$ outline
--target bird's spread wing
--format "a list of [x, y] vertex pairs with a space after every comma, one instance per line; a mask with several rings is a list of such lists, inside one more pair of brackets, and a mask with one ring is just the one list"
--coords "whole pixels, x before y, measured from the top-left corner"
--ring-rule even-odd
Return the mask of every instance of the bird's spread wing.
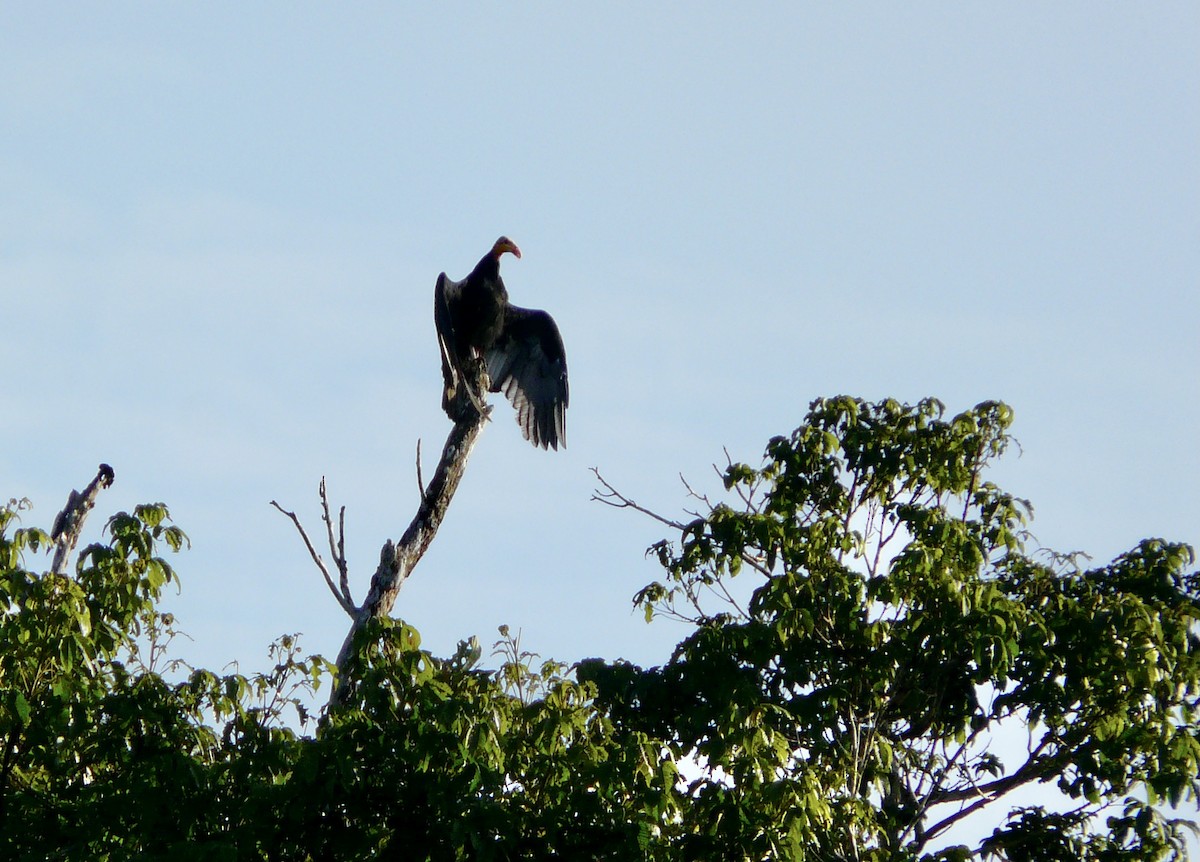
[[457, 378], [456, 358], [452, 352], [455, 341], [452, 317], [450, 310], [450, 303], [461, 289], [461, 284], [450, 280], [445, 273], [440, 273], [435, 289], [435, 306], [434, 311], [435, 327], [442, 359], [442, 369], [446, 390], [454, 391]]
[[551, 316], [543, 311], [525, 309], [509, 305], [507, 311], [503, 330], [486, 358], [491, 391], [504, 393], [515, 409], [524, 437], [537, 446], [557, 449], [566, 445], [565, 416], [569, 395], [565, 349], [557, 326]]

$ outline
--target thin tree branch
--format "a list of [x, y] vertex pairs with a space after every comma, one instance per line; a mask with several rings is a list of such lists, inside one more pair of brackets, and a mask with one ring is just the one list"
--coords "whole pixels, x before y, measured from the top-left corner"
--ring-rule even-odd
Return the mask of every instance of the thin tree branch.
[[[712, 505], [707, 496], [697, 493], [691, 486], [681, 472], [677, 476], [690, 497], [704, 503], [711, 511]], [[713, 465], [714, 470], [717, 470], [716, 465]], [[720, 475], [719, 470], [717, 475]]]
[[350, 607], [355, 607], [348, 583], [348, 565], [345, 557], [344, 544], [344, 528], [345, 506], [340, 507], [338, 535], [335, 543], [332, 519], [328, 498], [325, 478], [323, 476], [319, 486], [319, 496], [322, 506], [322, 517], [326, 526], [328, 542], [332, 558], [338, 570], [341, 596]]
[[750, 616], [746, 610], [742, 608], [738, 602], [729, 591], [722, 579], [718, 577], [714, 579], [714, 583], [709, 585], [709, 589], [715, 593], [719, 593], [722, 598], [738, 612], [742, 619], [748, 620]]
[[353, 601], [348, 582], [348, 566], [346, 561], [344, 548], [345, 538], [345, 516], [346, 508], [343, 504], [339, 509], [338, 551], [337, 555], [340, 577], [340, 588], [345, 599], [353, 606]]
[[103, 463], [98, 466], [98, 473], [82, 492], [71, 490], [66, 506], [56, 517], [51, 532], [51, 538], [56, 544], [51, 570], [60, 576], [66, 573], [68, 557], [76, 545], [87, 516], [93, 507], [100, 491], [111, 486], [116, 476], [111, 466]]
[[926, 830], [924, 834], [926, 842], [931, 840], [957, 822], [996, 800], [994, 797], [984, 797], [959, 810]]
[[599, 483], [603, 486], [603, 490], [594, 490], [591, 500], [616, 508], [630, 508], [642, 513], [663, 524], [676, 529], [683, 530], [687, 526], [679, 522], [669, 519], [639, 505], [619, 492], [602, 477], [597, 468], [593, 466], [591, 470]]
[[354, 618], [358, 610], [349, 600], [338, 591], [324, 561], [316, 551], [313, 545], [295, 513], [284, 509], [273, 499], [270, 504], [287, 517], [291, 519], [302, 538], [312, 558], [322, 573], [328, 587], [338, 603], [348, 615]]
[[[937, 788], [973, 744], [984, 728], [982, 726], [975, 730], [958, 746], [953, 755], [946, 757], [940, 769], [931, 769], [922, 773], [912, 793], [915, 802], [919, 796], [920, 801], [908, 822], [897, 837], [897, 845], [905, 839], [911, 830], [918, 849], [923, 848], [932, 835], [924, 827], [923, 822]], [[927, 776], [930, 781], [929, 792], [921, 792], [922, 784]], [[946, 750], [945, 739], [941, 742], [943, 754]], [[933, 757], [932, 746], [928, 756]], [[932, 774], [937, 771], [937, 778]]]
[[1059, 762], [1063, 757], [1061, 751], [1042, 758], [1041, 754], [1055, 738], [1051, 732], [1047, 732], [1038, 745], [1034, 748], [1026, 762], [1011, 775], [968, 788], [939, 792], [931, 798], [931, 804], [961, 801], [978, 796], [983, 796], [994, 799], [1021, 785], [1053, 774]]
[[937, 804], [964, 800], [977, 796], [973, 803], [957, 811], [925, 831], [926, 839], [931, 840], [957, 822], [998, 799], [1013, 789], [1034, 780], [1039, 780], [1053, 773], [1058, 766], [1059, 754], [1039, 759], [1038, 754], [1050, 743], [1051, 734], [1047, 733], [1026, 762], [1012, 775], [969, 789], [939, 793], [931, 793], [927, 804]]
[[418, 438], [416, 446], [416, 478], [420, 499], [423, 503], [426, 498], [426, 487], [423, 479], [422, 472], [421, 445], [421, 439]]
[[322, 520], [326, 526], [327, 542], [335, 565], [339, 563], [337, 548], [327, 494], [326, 480], [323, 476], [319, 485], [318, 492], [322, 507]]

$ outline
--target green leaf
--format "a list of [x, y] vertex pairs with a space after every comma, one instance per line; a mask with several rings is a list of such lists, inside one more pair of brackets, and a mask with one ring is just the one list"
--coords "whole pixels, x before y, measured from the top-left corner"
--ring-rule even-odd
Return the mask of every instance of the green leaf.
[[13, 702], [12, 706], [21, 724], [28, 724], [32, 713], [31, 705], [21, 691], [15, 691], [12, 698]]

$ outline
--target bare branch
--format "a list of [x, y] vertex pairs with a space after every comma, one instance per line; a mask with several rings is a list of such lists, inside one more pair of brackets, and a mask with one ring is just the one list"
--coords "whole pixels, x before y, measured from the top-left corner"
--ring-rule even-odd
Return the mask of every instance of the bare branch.
[[772, 574], [772, 570], [766, 566], [766, 557], [763, 555], [747, 553], [744, 549], [740, 554], [741, 561], [765, 577], [770, 578]]
[[338, 679], [330, 699], [330, 707], [334, 708], [346, 701], [353, 691], [354, 680], [348, 671], [355, 639], [359, 631], [372, 620], [390, 613], [400, 589], [433, 540], [461, 480], [468, 460], [490, 411], [463, 409], [456, 413], [456, 421], [447, 438], [440, 460], [429, 484], [423, 491], [418, 510], [398, 543], [387, 541], [381, 550], [379, 566], [372, 577], [368, 594], [361, 606], [351, 613], [354, 620], [341, 648], [337, 661]]
[[354, 605], [348, 582], [348, 566], [346, 561], [344, 548], [345, 536], [345, 516], [346, 508], [343, 504], [339, 510], [338, 550], [337, 554], [340, 576], [340, 587], [343, 595], [347, 602]]
[[683, 530], [687, 526], [679, 522], [669, 519], [639, 505], [619, 492], [602, 477], [597, 468], [593, 466], [591, 470], [599, 483], [603, 486], [603, 490], [594, 490], [591, 500], [616, 508], [631, 508], [656, 520], [663, 524], [676, 529]]
[[339, 583], [341, 595], [350, 606], [354, 607], [353, 597], [350, 592], [348, 582], [348, 565], [345, 557], [344, 544], [344, 530], [345, 506], [340, 507], [338, 536], [335, 543], [332, 520], [327, 493], [325, 478], [323, 476], [319, 486], [319, 495], [322, 506], [322, 518], [326, 526], [328, 542], [332, 557], [339, 573]]
[[984, 784], [960, 790], [930, 793], [926, 805], [968, 800], [975, 797], [974, 802], [960, 809], [925, 831], [927, 839], [932, 839], [957, 822], [998, 799], [1017, 787], [1035, 780], [1040, 780], [1053, 773], [1059, 766], [1060, 755], [1052, 754], [1043, 758], [1039, 755], [1048, 746], [1053, 736], [1048, 732], [1033, 751], [1029, 759], [1013, 774]]
[[[708, 497], [695, 491], [687, 481], [681, 472], [678, 476], [689, 496], [703, 503], [710, 511], [714, 508]], [[701, 517], [698, 513], [696, 517]], [[715, 465], [713, 465], [715, 470]]]
[[[919, 798], [919, 803], [913, 812], [909, 821], [897, 836], [900, 842], [912, 831], [919, 847], [923, 847], [929, 839], [937, 833], [925, 829], [923, 825], [927, 810], [934, 802], [934, 797], [937, 789], [951, 771], [957, 768], [958, 761], [965, 756], [985, 727], [981, 726], [973, 730], [970, 734], [957, 748], [953, 754], [945, 758], [940, 768], [935, 768], [932, 762], [927, 770], [923, 770], [915, 787], [910, 790], [914, 802]], [[927, 793], [923, 791], [922, 787], [926, 778], [931, 782]], [[935, 748], [931, 747], [928, 752], [929, 757], [933, 756]], [[946, 750], [946, 743], [943, 739], [942, 746], [943, 755]], [[939, 822], [933, 829], [944, 828]]]
[[295, 513], [284, 509], [274, 500], [269, 503], [283, 514], [291, 519], [302, 538], [313, 560], [320, 570], [329, 588], [335, 599], [347, 614], [354, 618], [357, 611], [352, 602], [338, 591], [322, 558], [316, 551], [313, 545]]
[[[716, 578], [710, 588], [714, 592], [719, 592], [723, 599], [734, 608], [743, 619], [749, 619], [750, 615], [747, 612], [730, 593], [723, 580]], [[742, 558], [745, 559], [744, 553]]]
[[1021, 785], [1053, 774], [1063, 756], [1062, 752], [1054, 753], [1042, 756], [1042, 752], [1057, 738], [1049, 730], [1032, 751], [1027, 761], [1011, 775], [979, 785], [960, 790], [950, 790], [936, 793], [930, 804], [959, 801], [982, 795], [994, 799]]
[[335, 599], [353, 620], [339, 653], [336, 665], [336, 682], [330, 697], [329, 708], [336, 708], [351, 696], [355, 684], [351, 666], [355, 641], [360, 631], [373, 620], [390, 613], [401, 587], [423, 555], [437, 532], [464, 472], [467, 461], [491, 411], [471, 390], [486, 391], [486, 369], [481, 361], [472, 366], [473, 380], [446, 377], [446, 385], [462, 383], [453, 399], [443, 401], [443, 407], [454, 423], [445, 443], [440, 461], [428, 486], [424, 483], [421, 465], [421, 441], [417, 442], [416, 470], [420, 501], [416, 514], [398, 542], [386, 541], [381, 549], [379, 565], [371, 580], [367, 595], [361, 605], [354, 604], [348, 585], [348, 567], [345, 555], [345, 507], [340, 507], [337, 534], [335, 538], [325, 479], [320, 480], [319, 493], [329, 546], [339, 573], [339, 584], [335, 585], [329, 569], [317, 552], [295, 513], [285, 510], [274, 499], [270, 504], [291, 519]]
[[416, 477], [420, 499], [423, 503], [426, 498], [426, 487], [423, 480], [422, 471], [421, 446], [421, 439], [418, 438], [416, 446]]
[[88, 513], [94, 507], [96, 498], [101, 490], [110, 487], [116, 477], [111, 466], [101, 463], [94, 479], [86, 486], [83, 492], [71, 491], [65, 508], [56, 517], [51, 532], [51, 538], [56, 544], [51, 570], [57, 574], [65, 574], [69, 555], [76, 545]]
[[329, 506], [327, 493], [327, 489], [325, 477], [322, 477], [319, 486], [318, 494], [322, 507], [322, 520], [326, 527], [327, 539], [332, 558], [336, 564], [338, 561], [338, 555]]
[[994, 797], [981, 797], [974, 802], [960, 809], [925, 831], [924, 836], [926, 841], [931, 840], [957, 822], [994, 801]]

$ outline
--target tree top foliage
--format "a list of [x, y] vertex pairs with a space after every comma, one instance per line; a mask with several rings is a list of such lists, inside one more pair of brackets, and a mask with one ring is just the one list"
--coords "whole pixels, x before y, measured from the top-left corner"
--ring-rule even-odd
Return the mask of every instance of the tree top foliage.
[[[83, 549], [71, 575], [27, 569], [54, 542], [47, 532], [19, 525], [26, 509], [15, 501], [0, 510], [0, 850], [4, 858], [453, 859], [921, 859], [1092, 860], [1181, 858], [1186, 823], [1165, 807], [1195, 802], [1200, 791], [1200, 580], [1190, 546], [1149, 538], [1104, 566], [1030, 547], [1031, 505], [989, 482], [988, 466], [1010, 446], [1011, 409], [992, 401], [950, 417], [935, 399], [912, 405], [840, 397], [815, 401], [800, 428], [770, 441], [760, 464], [728, 463], [720, 495], [695, 494], [690, 520], [655, 515], [671, 534], [651, 548], [665, 574], [635, 597], [649, 618], [684, 619], [687, 634], [660, 668], [592, 658], [572, 668], [538, 660], [504, 630], [498, 670], [487, 670], [473, 638], [445, 659], [423, 650], [415, 628], [383, 618], [357, 627], [342, 672], [355, 682], [335, 707], [310, 716], [311, 691], [329, 683], [334, 667], [319, 656], [303, 657], [293, 636], [276, 642], [269, 673], [246, 677], [172, 665], [168, 650], [174, 622], [154, 604], [176, 572], [161, 554], [187, 542], [161, 504], [113, 516], [101, 542]], [[601, 498], [615, 506], [641, 508], [605, 482]], [[1039, 806], [1012, 802], [1019, 788], [1038, 788]]]

